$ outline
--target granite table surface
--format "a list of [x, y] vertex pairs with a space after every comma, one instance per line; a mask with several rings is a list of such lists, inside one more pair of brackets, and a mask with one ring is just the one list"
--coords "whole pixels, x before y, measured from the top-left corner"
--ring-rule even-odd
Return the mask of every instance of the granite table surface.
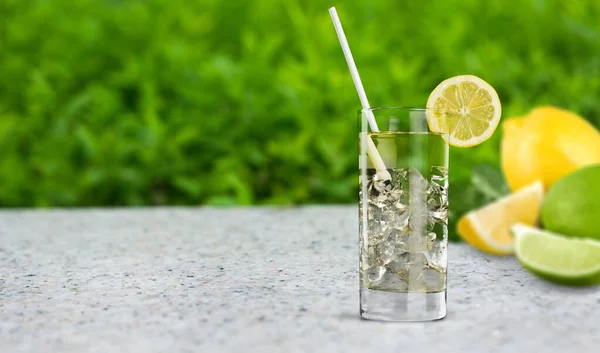
[[448, 314], [444, 320], [424, 323], [386, 323], [361, 320], [358, 315], [357, 242], [357, 211], [355, 206], [309, 206], [286, 208], [173, 208], [97, 209], [0, 212], [0, 352], [399, 352], [600, 352], [600, 289], [559, 287], [542, 281], [525, 272], [513, 257], [498, 258], [482, 254], [463, 244], [449, 245]]

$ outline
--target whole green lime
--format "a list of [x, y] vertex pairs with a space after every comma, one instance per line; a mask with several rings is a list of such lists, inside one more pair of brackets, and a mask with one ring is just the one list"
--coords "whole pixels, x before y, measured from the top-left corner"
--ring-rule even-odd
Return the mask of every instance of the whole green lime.
[[582, 237], [600, 240], [600, 164], [582, 168], [562, 178], [550, 188], [543, 202], [541, 214], [541, 220], [544, 228], [550, 231], [573, 237]]

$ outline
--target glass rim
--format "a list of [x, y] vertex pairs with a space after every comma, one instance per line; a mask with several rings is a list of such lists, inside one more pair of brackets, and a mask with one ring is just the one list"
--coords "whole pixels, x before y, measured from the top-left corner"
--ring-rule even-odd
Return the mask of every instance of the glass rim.
[[[438, 132], [431, 130], [429, 123], [429, 118], [433, 115], [443, 114], [442, 118], [447, 121], [448, 117], [448, 111], [440, 108], [433, 108], [409, 106], [375, 106], [375, 107], [357, 110], [358, 125], [359, 131], [364, 132], [370, 132], [370, 116], [372, 116], [379, 126], [379, 118], [388, 119], [396, 115], [404, 117], [411, 117], [415, 118], [419, 121], [423, 121], [427, 124], [423, 126], [398, 126], [394, 129], [383, 130], [379, 130], [379, 132], [402, 132], [400, 133], [413, 132], [417, 133], [425, 132], [445, 136], [449, 136], [449, 132]], [[404, 121], [406, 119], [400, 119]]]
[[406, 106], [377, 106], [373, 107], [360, 109], [359, 108], [358, 113], [369, 111], [373, 112], [385, 110], [395, 110], [416, 111], [426, 112], [429, 111], [440, 111], [443, 109], [437, 108], [424, 107]]

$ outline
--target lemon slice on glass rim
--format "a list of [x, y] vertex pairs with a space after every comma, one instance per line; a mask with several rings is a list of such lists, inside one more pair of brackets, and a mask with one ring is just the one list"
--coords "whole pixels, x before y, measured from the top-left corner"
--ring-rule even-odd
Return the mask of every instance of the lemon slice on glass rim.
[[469, 147], [477, 145], [489, 139], [497, 128], [501, 115], [501, 106], [499, 98], [493, 87], [480, 78], [472, 75], [461, 75], [444, 80], [431, 93], [427, 102], [427, 108], [434, 108], [427, 111], [427, 119], [429, 127], [432, 131], [441, 134], [449, 145], [457, 147]]

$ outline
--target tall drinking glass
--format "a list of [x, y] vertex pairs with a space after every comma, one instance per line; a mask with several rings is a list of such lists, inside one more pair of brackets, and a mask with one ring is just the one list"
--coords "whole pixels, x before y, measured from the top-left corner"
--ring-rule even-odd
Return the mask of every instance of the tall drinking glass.
[[[429, 108], [377, 107], [360, 110], [359, 206], [360, 286], [360, 314], [365, 319], [393, 321], [420, 321], [442, 319], [446, 314], [447, 237], [448, 193], [448, 160], [449, 148], [443, 136], [430, 130], [426, 118]], [[374, 151], [368, 148], [369, 138], [373, 142], [389, 174], [375, 169], [372, 162]], [[373, 114], [380, 132], [370, 132], [367, 116]]]

